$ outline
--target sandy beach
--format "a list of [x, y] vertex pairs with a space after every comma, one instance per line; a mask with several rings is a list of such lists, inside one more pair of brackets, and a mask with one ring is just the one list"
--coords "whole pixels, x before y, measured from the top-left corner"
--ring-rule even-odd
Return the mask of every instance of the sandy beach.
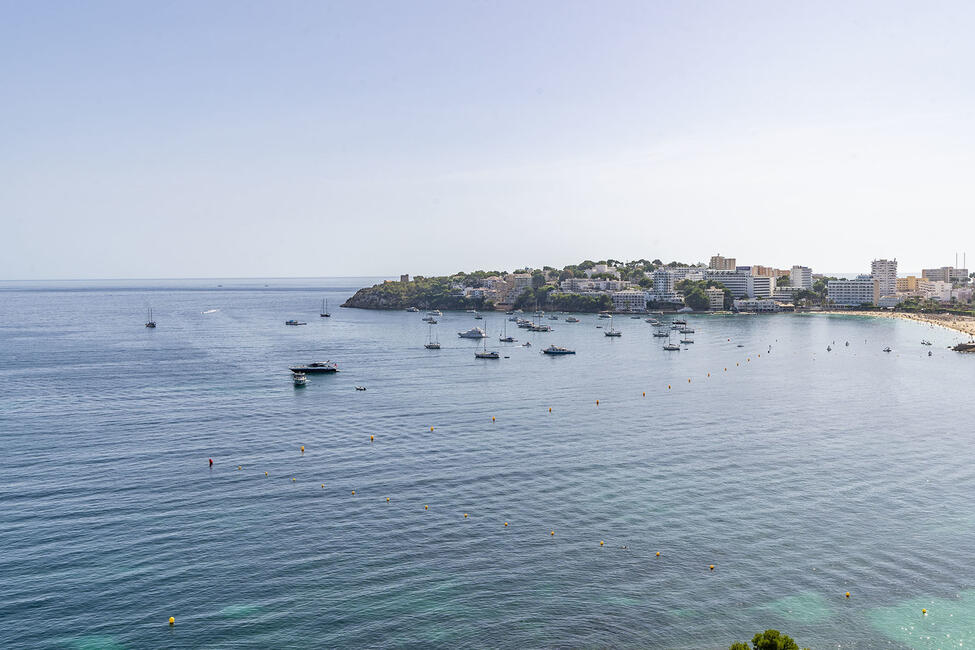
[[849, 311], [822, 311], [809, 313], [817, 313], [833, 315], [849, 315], [882, 318], [895, 318], [914, 321], [921, 323], [944, 327], [967, 335], [975, 339], [975, 318], [944, 313], [940, 314], [925, 313], [921, 314], [901, 312], [850, 311]]

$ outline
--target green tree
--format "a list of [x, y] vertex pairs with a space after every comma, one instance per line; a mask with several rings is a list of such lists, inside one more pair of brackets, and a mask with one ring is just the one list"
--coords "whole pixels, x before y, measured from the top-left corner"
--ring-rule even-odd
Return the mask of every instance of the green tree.
[[532, 272], [531, 282], [533, 288], [537, 289], [545, 284], [545, 273], [540, 270], [536, 270]]
[[[763, 633], [759, 633], [754, 636], [751, 643], [754, 650], [800, 650], [798, 644], [790, 637], [781, 633], [777, 630], [771, 629], [767, 629]], [[736, 642], [731, 645], [729, 650], [749, 650], [749, 645], [745, 642]]]
[[777, 286], [786, 287], [791, 286], [791, 277], [784, 275], [777, 277], [776, 282]]

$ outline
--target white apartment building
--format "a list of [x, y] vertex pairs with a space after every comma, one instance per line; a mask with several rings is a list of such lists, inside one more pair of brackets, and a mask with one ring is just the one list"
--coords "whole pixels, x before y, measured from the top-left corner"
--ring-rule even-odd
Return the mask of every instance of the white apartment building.
[[934, 281], [938, 280], [946, 282], [957, 283], [964, 283], [969, 275], [968, 269], [947, 266], [933, 269], [922, 269], [922, 278]]
[[880, 284], [870, 275], [861, 275], [853, 280], [829, 280], [828, 285], [828, 299], [830, 303], [839, 306], [850, 306], [854, 307], [866, 304], [875, 305], [880, 297], [878, 289]]
[[892, 295], [896, 293], [897, 273], [897, 260], [878, 259], [871, 262], [871, 275], [878, 283], [878, 292], [879, 296]]
[[641, 312], [646, 310], [647, 295], [645, 291], [631, 290], [615, 291], [612, 296], [615, 311], [622, 312]]
[[721, 311], [724, 307], [724, 293], [721, 289], [714, 287], [710, 287], [704, 292], [707, 294], [709, 302], [709, 311]]
[[790, 274], [790, 284], [794, 287], [809, 290], [811, 290], [813, 285], [812, 271], [810, 267], [794, 265], [791, 269]]
[[782, 305], [777, 301], [769, 299], [761, 299], [750, 298], [746, 299], [735, 299], [733, 304], [735, 309], [739, 311], [762, 312], [778, 312], [783, 310]]
[[708, 270], [705, 274], [705, 280], [719, 282], [729, 289], [735, 298], [740, 298], [746, 296], [756, 298], [770, 298], [775, 291], [775, 278], [751, 275], [750, 271], [726, 271]]
[[943, 302], [949, 302], [951, 298], [952, 288], [952, 283], [938, 280], [930, 282], [931, 287], [926, 297]]

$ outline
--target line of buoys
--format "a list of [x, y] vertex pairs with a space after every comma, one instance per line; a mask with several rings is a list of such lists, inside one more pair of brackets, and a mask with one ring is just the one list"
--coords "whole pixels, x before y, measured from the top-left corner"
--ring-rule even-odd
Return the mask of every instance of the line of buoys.
[[168, 618], [168, 623], [170, 626], [174, 626], [175, 622], [175, 618], [172, 616]]

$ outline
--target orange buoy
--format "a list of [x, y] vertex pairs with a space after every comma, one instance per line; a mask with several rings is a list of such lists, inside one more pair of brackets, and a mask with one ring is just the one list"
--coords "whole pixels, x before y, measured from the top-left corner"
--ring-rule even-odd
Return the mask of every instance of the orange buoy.
[[428, 505], [425, 505], [424, 508], [426, 510], [428, 510]]
[[468, 513], [464, 513], [463, 515], [465, 519], [468, 518]]
[[645, 397], [646, 393], [645, 394], [645, 390], [642, 394], [643, 397]]
[[846, 599], [847, 598], [850, 598], [851, 595], [849, 591], [848, 590], [845, 594]]
[[656, 552], [656, 556], [658, 557], [662, 554], [659, 552], [660, 551]]
[[552, 412], [552, 408], [550, 406], [548, 409], [549, 414], [550, 413]]
[[352, 490], [352, 494], [353, 496], [357, 493], [356, 492], [355, 490]]
[[386, 501], [387, 503], [391, 500], [390, 499], [389, 497], [386, 497]]
[[301, 453], [304, 453], [305, 449], [303, 445], [300, 448]]
[[713, 571], [715, 567], [716, 566], [712, 564], [710, 565], [709, 566], [709, 570], [712, 571]]
[[373, 441], [374, 440], [374, 436], [372, 435], [370, 435], [370, 441]]
[[492, 416], [492, 422], [495, 422], [495, 418], [496, 417]]
[[596, 403], [597, 407], [599, 405], [599, 401], [597, 398]]
[[551, 531], [550, 536], [554, 536], [555, 535], [555, 531], [553, 531], [555, 530]]
[[504, 527], [508, 527], [509, 523], [508, 525], [508, 522], [504, 522]]
[[691, 383], [691, 379], [689, 377], [688, 382], [689, 383]]
[[668, 390], [672, 389], [671, 388], [671, 386], [669, 383], [668, 385]]
[[209, 466], [212, 467], [213, 463], [213, 462], [212, 458], [209, 458]]

